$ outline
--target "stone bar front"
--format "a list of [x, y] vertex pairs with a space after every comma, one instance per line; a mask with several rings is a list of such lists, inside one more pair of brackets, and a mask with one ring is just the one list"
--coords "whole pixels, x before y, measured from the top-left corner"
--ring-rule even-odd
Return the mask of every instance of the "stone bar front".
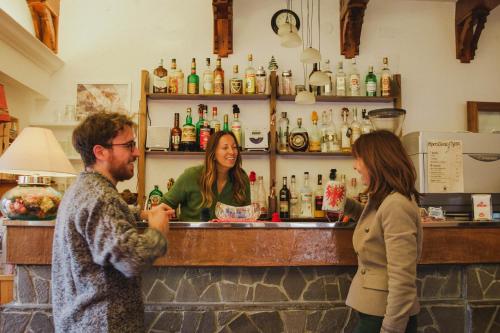
[[[351, 332], [358, 317], [345, 304], [346, 295], [356, 268], [356, 258], [351, 244], [352, 228], [338, 228], [332, 224], [318, 223], [194, 224], [172, 223], [169, 239], [169, 253], [143, 274], [143, 290], [146, 307], [146, 327], [150, 332]], [[422, 307], [418, 321], [421, 332], [498, 332], [500, 328], [500, 241], [500, 225], [496, 223], [447, 223], [427, 225], [424, 229], [424, 252], [418, 270], [418, 291]], [[52, 332], [50, 289], [50, 266], [53, 223], [41, 222], [36, 223], [7, 221], [7, 257], [9, 262], [16, 264], [15, 289], [15, 301], [3, 307], [0, 316], [0, 332]]]

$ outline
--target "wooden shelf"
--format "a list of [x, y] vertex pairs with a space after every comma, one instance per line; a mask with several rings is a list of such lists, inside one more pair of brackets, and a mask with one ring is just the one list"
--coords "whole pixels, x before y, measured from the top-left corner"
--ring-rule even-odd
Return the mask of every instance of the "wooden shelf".
[[[199, 152], [179, 151], [146, 151], [146, 155], [157, 156], [204, 156], [206, 152]], [[240, 154], [245, 156], [260, 155], [260, 156], [269, 155], [269, 151], [240, 151]]]
[[315, 157], [320, 156], [324, 156], [343, 157], [352, 157], [352, 153], [334, 152], [330, 153], [320, 152], [277, 152], [277, 155], [288, 156], [315, 156]]
[[57, 123], [58, 122], [48, 123], [39, 122], [37, 123], [30, 123], [30, 126], [38, 127], [57, 128], [71, 128], [75, 127], [80, 123], [75, 122]]
[[190, 94], [178, 94], [156, 93], [150, 93], [146, 96], [152, 100], [229, 100], [227, 101], [236, 100], [267, 100], [271, 97], [265, 94], [243, 95], [212, 95]]
[[[373, 97], [369, 96], [316, 96], [316, 102], [334, 102], [357, 103], [393, 103], [396, 97], [387, 97], [377, 96]], [[295, 101], [295, 95], [280, 95], [276, 98], [281, 101]]]

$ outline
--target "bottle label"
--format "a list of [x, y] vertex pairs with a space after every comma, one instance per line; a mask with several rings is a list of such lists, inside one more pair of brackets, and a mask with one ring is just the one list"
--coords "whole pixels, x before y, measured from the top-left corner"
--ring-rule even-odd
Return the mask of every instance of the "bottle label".
[[357, 75], [351, 75], [350, 80], [350, 84], [351, 96], [358, 96], [360, 95], [359, 76]]
[[242, 94], [242, 80], [236, 79], [231, 79], [230, 84], [230, 93], [233, 94]]
[[171, 139], [172, 141], [172, 147], [174, 150], [178, 150], [180, 145], [181, 137], [178, 135], [173, 135]]
[[214, 94], [223, 94], [224, 92], [224, 84], [222, 75], [218, 74], [216, 74], [214, 80]]
[[220, 131], [220, 123], [216, 123], [218, 124], [215, 124], [214, 129], [213, 127], [214, 133], [215, 133], [219, 131]]
[[213, 94], [213, 77], [211, 73], [204, 75], [203, 80], [203, 90], [204, 94]]
[[251, 94], [255, 93], [255, 74], [246, 74], [245, 77], [245, 91], [247, 94]]
[[290, 147], [294, 150], [302, 150], [307, 149], [307, 141], [306, 137], [302, 133], [298, 133], [296, 134], [292, 133], [289, 138], [290, 143]]
[[178, 92], [178, 82], [177, 77], [174, 76], [170, 78], [169, 88], [169, 92], [172, 94], [177, 94]]
[[241, 126], [237, 125], [232, 125], [231, 128], [232, 133], [234, 134], [237, 140], [237, 143], [238, 147], [241, 147]]
[[300, 194], [301, 200], [301, 213], [300, 215], [304, 217], [312, 217], [312, 194], [310, 193], [302, 193]]
[[196, 142], [196, 131], [195, 127], [187, 126], [182, 129], [182, 133], [181, 140], [183, 142]]
[[266, 76], [261, 76], [263, 77], [257, 77], [256, 80], [256, 92], [259, 94], [264, 94], [266, 89]]
[[198, 94], [198, 84], [196, 83], [190, 82], [192, 83], [188, 83], [188, 94]]
[[376, 92], [376, 82], [372, 81], [368, 81], [370, 82], [367, 82], [367, 94], [370, 96], [375, 96]]
[[323, 201], [323, 197], [322, 195], [320, 196], [315, 196], [315, 210], [318, 211], [322, 211]]
[[149, 199], [152, 207], [159, 205], [161, 202], [161, 196], [156, 194], [154, 194], [149, 196]]
[[202, 150], [206, 150], [210, 136], [210, 131], [206, 129], [202, 129], [204, 130], [200, 130], [200, 147]]
[[309, 151], [313, 152], [317, 152], [321, 151], [321, 142], [319, 141], [312, 141], [311, 139], [309, 147]]
[[337, 95], [340, 96], [345, 96], [345, 78], [343, 77], [337, 77], [337, 83], [336, 81], [337, 89]]
[[390, 96], [391, 92], [390, 76], [388, 75], [383, 75], [381, 79], [381, 90], [382, 96]]
[[344, 126], [341, 130], [341, 148], [350, 148], [351, 144], [350, 143], [350, 137], [348, 136], [349, 132], [349, 128], [345, 127]]
[[288, 213], [289, 211], [289, 202], [287, 201], [280, 201], [280, 212], [284, 213]]
[[168, 86], [167, 77], [159, 77], [155, 75], [153, 77], [153, 92], [168, 92], [167, 88]]

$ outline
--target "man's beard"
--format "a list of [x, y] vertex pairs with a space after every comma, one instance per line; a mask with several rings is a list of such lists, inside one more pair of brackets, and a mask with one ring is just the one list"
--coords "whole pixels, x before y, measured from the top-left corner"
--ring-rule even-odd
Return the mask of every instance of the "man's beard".
[[[134, 176], [134, 172], [133, 169], [130, 173], [128, 163], [124, 166], [117, 166], [112, 164], [112, 166], [110, 170], [109, 171], [111, 175], [117, 182], [122, 181], [124, 181], [130, 179]], [[135, 160], [136, 159], [132, 160], [135, 161]]]

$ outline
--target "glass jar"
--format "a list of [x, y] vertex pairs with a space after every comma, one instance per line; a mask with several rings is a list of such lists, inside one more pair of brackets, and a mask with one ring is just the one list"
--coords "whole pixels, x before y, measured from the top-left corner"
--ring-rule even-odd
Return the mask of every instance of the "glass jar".
[[282, 74], [282, 95], [293, 95], [293, 85], [292, 74], [291, 70], [287, 70], [289, 71], [284, 71]]
[[259, 67], [256, 72], [255, 76], [256, 84], [256, 93], [259, 94], [265, 94], [266, 92], [266, 73], [263, 67], [264, 66], [259, 66]]
[[306, 89], [305, 85], [296, 85], [295, 87], [295, 91], [297, 95], [301, 92], [304, 91], [306, 91]]
[[3, 215], [11, 219], [26, 220], [51, 220], [55, 219], [62, 195], [49, 186], [50, 182], [50, 177], [30, 176], [19, 176], [18, 185], [4, 194], [1, 200], [1, 204], [0, 209]]

